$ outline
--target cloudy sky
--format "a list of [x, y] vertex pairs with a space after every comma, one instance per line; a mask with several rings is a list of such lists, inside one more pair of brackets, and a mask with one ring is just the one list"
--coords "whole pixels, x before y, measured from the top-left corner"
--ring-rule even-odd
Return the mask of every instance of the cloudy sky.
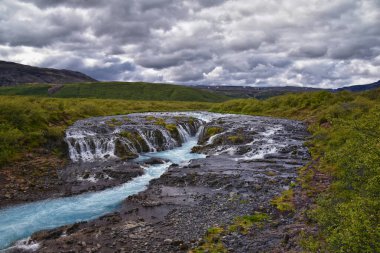
[[44, 67], [63, 68], [81, 71], [100, 80], [114, 80], [168, 82], [188, 84], [269, 86], [292, 85], [322, 87], [339, 87], [344, 85], [370, 83], [380, 79], [380, 0], [191, 0], [0, 0], [0, 59]]

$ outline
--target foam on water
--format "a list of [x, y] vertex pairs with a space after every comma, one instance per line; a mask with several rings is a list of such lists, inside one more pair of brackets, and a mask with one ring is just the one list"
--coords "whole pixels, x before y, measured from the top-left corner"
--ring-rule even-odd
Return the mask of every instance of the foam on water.
[[[253, 150], [245, 154], [241, 157], [237, 158], [234, 158], [234, 160], [239, 161], [249, 161], [258, 159], [262, 159], [266, 156], [264, 155], [272, 154], [276, 153], [281, 146], [282, 148], [282, 145], [275, 142], [271, 137], [275, 135], [275, 134], [283, 129], [282, 126], [276, 125], [271, 127], [270, 127], [260, 134], [260, 135], [264, 137], [262, 140], [264, 142], [258, 150]], [[249, 146], [250, 146], [254, 144], [257, 140], [253, 140], [252, 142], [245, 144]]]

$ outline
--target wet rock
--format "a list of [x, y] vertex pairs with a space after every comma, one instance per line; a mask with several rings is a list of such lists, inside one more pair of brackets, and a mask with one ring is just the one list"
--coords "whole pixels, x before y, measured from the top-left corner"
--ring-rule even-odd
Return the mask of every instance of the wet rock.
[[164, 164], [166, 161], [162, 159], [158, 158], [151, 158], [149, 159], [144, 161], [144, 163], [149, 165], [160, 164]]
[[63, 233], [62, 228], [58, 228], [58, 229], [49, 230], [45, 230], [38, 232], [34, 234], [33, 235], [31, 239], [34, 241], [38, 241], [47, 240], [56, 239], [60, 237]]

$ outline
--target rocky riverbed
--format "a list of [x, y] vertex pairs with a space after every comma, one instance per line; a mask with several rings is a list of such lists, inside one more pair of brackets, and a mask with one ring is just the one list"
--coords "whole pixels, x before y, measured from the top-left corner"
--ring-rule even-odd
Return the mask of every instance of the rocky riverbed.
[[[87, 222], [83, 222], [33, 234], [30, 240], [38, 244], [38, 252], [187, 252], [192, 249], [208, 247], [211, 226], [225, 231], [218, 236], [212, 239], [214, 244], [220, 243], [225, 251], [232, 252], [274, 252], [296, 247], [291, 239], [292, 216], [282, 216], [271, 201], [282, 192], [291, 188], [295, 184], [298, 168], [306, 164], [311, 157], [303, 144], [308, 135], [304, 123], [289, 120], [239, 115], [216, 115], [204, 113], [189, 117], [167, 114], [134, 115], [125, 121], [130, 121], [137, 118], [136, 122], [143, 122], [144, 128], [139, 127], [137, 132], [136, 124], [125, 124], [123, 116], [96, 119], [91, 121], [92, 125], [84, 121], [78, 123], [70, 129], [81, 129], [88, 124], [87, 133], [74, 140], [69, 140], [69, 145], [76, 146], [77, 154], [71, 153], [73, 161], [85, 160], [98, 155], [95, 170], [92, 162], [86, 162], [79, 166], [71, 165], [68, 170], [61, 172], [68, 183], [72, 180], [77, 183], [70, 186], [70, 191], [75, 194], [90, 190], [97, 190], [112, 186], [107, 177], [113, 178], [116, 185], [142, 173], [141, 165], [164, 162], [158, 158], [142, 161], [132, 161], [128, 158], [142, 152], [157, 150], [164, 145], [168, 149], [186, 142], [185, 135], [170, 133], [170, 125], [179, 125], [191, 135], [200, 130], [198, 144], [192, 151], [205, 154], [207, 158], [191, 160], [188, 164], [172, 164], [162, 176], [151, 181], [146, 190], [127, 198], [115, 212]], [[111, 140], [116, 143], [114, 138], [131, 138], [122, 132], [143, 133], [154, 132], [158, 125], [161, 130], [166, 129], [173, 140], [165, 139], [164, 134], [159, 138], [144, 133], [144, 137], [150, 136], [151, 140], [139, 140], [147, 145], [141, 145], [141, 150], [134, 150], [125, 144], [122, 148], [123, 152], [108, 149], [105, 140]], [[256, 214], [265, 215], [266, 219], [257, 226], [235, 226], [238, 218]], [[96, 135], [102, 135], [103, 144], [81, 145], [77, 144], [86, 139], [100, 138]], [[78, 182], [90, 182], [93, 188], [89, 187]], [[84, 156], [80, 156], [84, 149], [91, 150]], [[98, 122], [112, 122], [107, 127]], [[20, 247], [12, 251], [23, 251]], [[74, 136], [69, 130], [69, 137]], [[156, 123], [150, 125], [150, 120]], [[114, 154], [117, 159], [111, 159]], [[128, 170], [131, 174], [124, 174]], [[113, 134], [109, 135], [111, 128]]]

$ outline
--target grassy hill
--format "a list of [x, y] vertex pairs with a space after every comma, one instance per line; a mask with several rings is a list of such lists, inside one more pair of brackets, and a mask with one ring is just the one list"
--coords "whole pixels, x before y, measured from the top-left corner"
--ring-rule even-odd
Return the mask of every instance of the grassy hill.
[[62, 86], [54, 86], [46, 84], [37, 84], [21, 85], [9, 87], [0, 87], [0, 95], [20, 95], [49, 96], [59, 98], [87, 98], [110, 99], [142, 100], [157, 101], [187, 101], [210, 102], [221, 102], [229, 99], [225, 95], [178, 85], [137, 82], [97, 82], [95, 83], [84, 83], [66, 84]]

